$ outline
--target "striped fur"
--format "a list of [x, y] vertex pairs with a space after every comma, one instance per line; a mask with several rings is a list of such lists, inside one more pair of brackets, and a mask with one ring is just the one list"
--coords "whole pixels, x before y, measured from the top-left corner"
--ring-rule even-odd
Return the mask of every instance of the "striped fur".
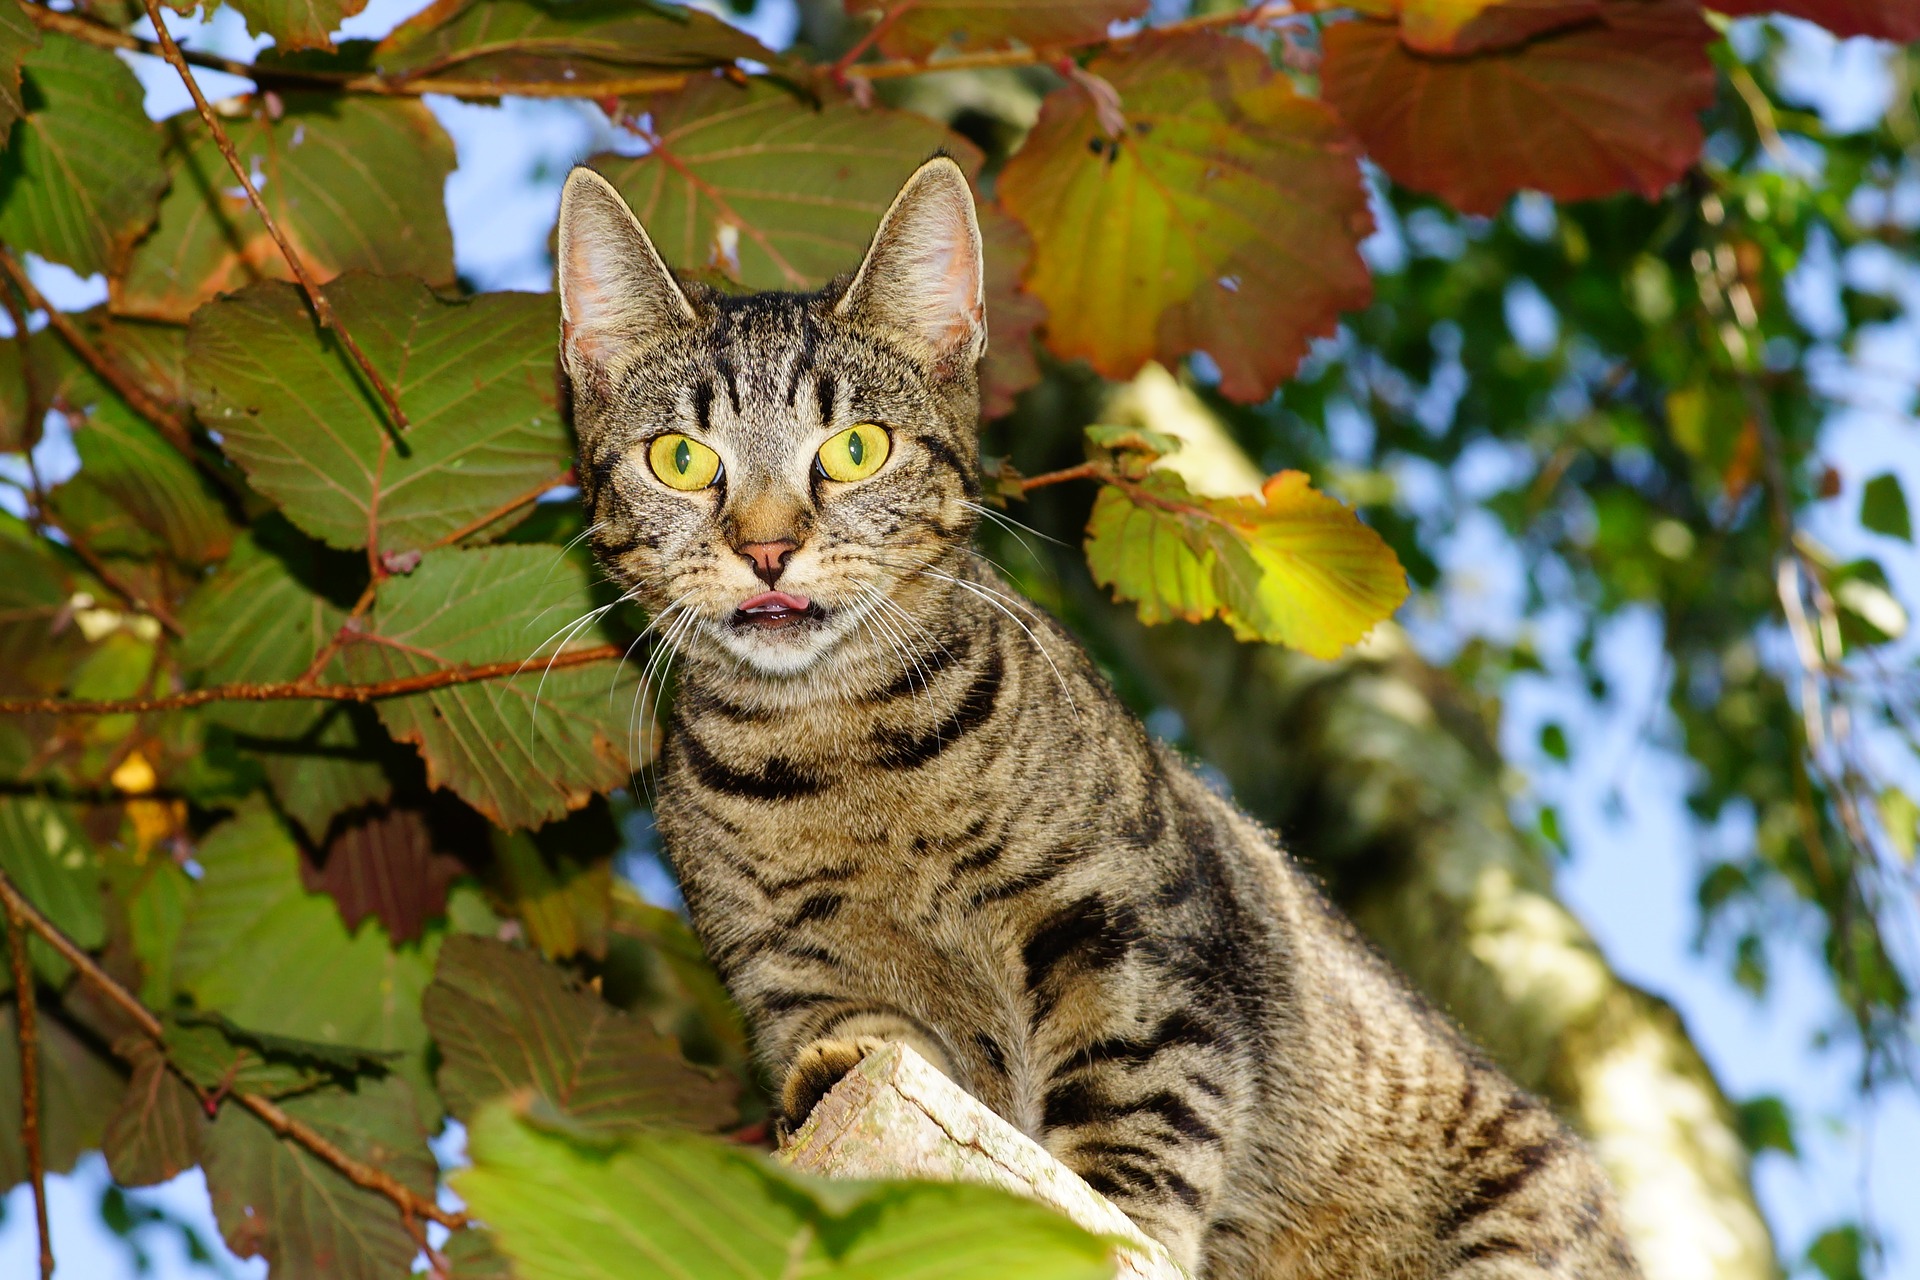
[[[603, 563], [651, 609], [681, 654], [680, 689], [661, 774], [657, 818], [700, 938], [742, 1007], [794, 1121], [875, 1042], [905, 1040], [1115, 1201], [1181, 1261], [1210, 1279], [1635, 1277], [1605, 1180], [1582, 1145], [1392, 973], [1263, 830], [1141, 729], [1071, 637], [973, 556], [979, 317], [952, 326], [959, 360], [887, 319], [841, 281], [816, 294], [722, 298], [650, 268], [637, 222], [589, 177], [574, 178], [561, 224], [562, 285], [586, 499]], [[777, 584], [822, 606], [824, 616], [780, 632], [741, 631], [731, 611], [763, 586], [736, 547], [773, 538], [799, 544]], [[722, 484], [696, 495], [672, 492], [647, 475], [643, 443], [663, 429], [695, 434], [723, 455]], [[834, 486], [806, 469], [826, 434], [859, 420], [886, 424], [895, 452], [872, 479]], [[937, 159], [918, 174], [877, 237], [871, 263], [908, 221], [955, 216], [953, 203], [912, 206], [916, 183], [965, 181]], [[652, 295], [606, 307], [603, 261], [617, 254], [632, 270], [616, 284]], [[884, 288], [916, 287], [896, 271]]]

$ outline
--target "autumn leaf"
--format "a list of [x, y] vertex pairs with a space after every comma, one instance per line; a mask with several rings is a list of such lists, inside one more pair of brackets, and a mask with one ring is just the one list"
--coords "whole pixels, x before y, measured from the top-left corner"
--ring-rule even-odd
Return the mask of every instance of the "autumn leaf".
[[1293, 370], [1313, 337], [1331, 333], [1340, 312], [1366, 303], [1371, 285], [1357, 245], [1371, 229], [1355, 144], [1326, 106], [1299, 95], [1254, 46], [1222, 35], [1142, 37], [1092, 60], [1087, 69], [1119, 91], [1128, 127], [1120, 137], [1108, 137], [1089, 93], [1073, 84], [1049, 94], [1032, 134], [1000, 175], [1000, 198], [1035, 238], [1035, 257], [1026, 286], [1048, 306], [1047, 345], [1060, 356], [1085, 358], [1107, 378], [1128, 378], [1151, 358], [1171, 362], [1196, 349], [1208, 352], [1220, 367], [1222, 393], [1244, 402], [1262, 398]]
[[1433, 57], [1413, 51], [1391, 25], [1363, 20], [1333, 24], [1326, 29], [1323, 92], [1365, 143], [1369, 154], [1399, 183], [1440, 196], [1467, 212], [1493, 215], [1520, 190], [1536, 189], [1562, 200], [1582, 200], [1630, 191], [1652, 198], [1681, 176], [1698, 157], [1703, 140], [1697, 114], [1713, 101], [1714, 79], [1706, 49], [1714, 35], [1693, 7], [1667, 0], [1618, 0], [1603, 7], [1602, 20], [1558, 30], [1516, 46], [1466, 57]]
[[[327, 49], [331, 47], [330, 35], [344, 19], [364, 11], [369, 0], [225, 0], [244, 16], [249, 34], [272, 36], [275, 48], [288, 51], [306, 49]], [[170, 7], [184, 15], [200, 7], [200, 0], [162, 0]], [[206, 7], [210, 13], [221, 0], [207, 0]]]
[[1105, 34], [1111, 23], [1141, 17], [1148, 11], [1147, 0], [844, 0], [851, 17], [872, 16], [882, 27], [874, 43], [887, 56], [923, 59], [941, 51], [973, 50], [1017, 43], [1035, 47], [1092, 40]]
[[1102, 487], [1088, 525], [1087, 556], [1095, 581], [1136, 602], [1142, 621], [1223, 619], [1240, 639], [1280, 643], [1326, 659], [1359, 640], [1407, 598], [1406, 576], [1392, 550], [1347, 507], [1310, 487], [1303, 472], [1283, 471], [1269, 478], [1258, 497], [1212, 498], [1192, 494], [1178, 476], [1163, 470]]
[[1401, 42], [1419, 52], [1464, 54], [1514, 45], [1540, 34], [1597, 18], [1603, 0], [1405, 0], [1398, 8]]
[[1786, 14], [1813, 22], [1842, 37], [1862, 36], [1904, 43], [1920, 40], [1920, 5], [1907, 0], [1711, 0], [1707, 8], [1735, 17], [1775, 13]]

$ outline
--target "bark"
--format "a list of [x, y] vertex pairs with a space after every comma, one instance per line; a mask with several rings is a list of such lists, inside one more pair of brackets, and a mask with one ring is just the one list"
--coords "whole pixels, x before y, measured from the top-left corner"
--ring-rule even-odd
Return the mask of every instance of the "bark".
[[896, 1044], [868, 1056], [825, 1096], [782, 1150], [779, 1157], [799, 1170], [831, 1177], [866, 1179], [904, 1178], [982, 1183], [1027, 1196], [1056, 1209], [1092, 1233], [1119, 1238], [1114, 1253], [1120, 1280], [1185, 1280], [1186, 1273], [1168, 1258], [1165, 1248], [1142, 1233], [1120, 1210], [1023, 1133], [978, 1102], [908, 1046]]
[[[1331, 892], [1384, 952], [1521, 1083], [1547, 1096], [1588, 1138], [1616, 1183], [1627, 1224], [1649, 1280], [1766, 1280], [1778, 1274], [1771, 1237], [1752, 1192], [1748, 1159], [1728, 1103], [1672, 1007], [1615, 975], [1583, 925], [1554, 895], [1552, 869], [1542, 845], [1517, 829], [1509, 816], [1510, 780], [1489, 732], [1487, 715], [1450, 677], [1419, 659], [1396, 627], [1384, 626], [1360, 649], [1335, 662], [1319, 662], [1276, 647], [1238, 644], [1222, 625], [1145, 627], [1092, 586], [1070, 552], [1060, 553], [1063, 588], [1103, 642], [1108, 660], [1182, 717], [1191, 747], [1224, 775], [1238, 801], [1280, 832], [1287, 847], [1322, 874]], [[1210, 434], [1216, 451], [1227, 434], [1196, 400], [1156, 393], [1113, 404], [1106, 420], [1140, 419], [1172, 435]], [[1239, 490], [1250, 472], [1243, 455], [1214, 469], [1214, 492]], [[1188, 481], [1206, 489], [1206, 468], [1182, 466]]]

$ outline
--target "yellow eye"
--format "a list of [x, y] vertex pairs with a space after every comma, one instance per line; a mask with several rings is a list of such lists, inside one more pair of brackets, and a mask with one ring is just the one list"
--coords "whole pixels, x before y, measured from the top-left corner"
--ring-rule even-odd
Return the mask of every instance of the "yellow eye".
[[823, 444], [818, 453], [818, 462], [821, 470], [830, 480], [849, 482], [862, 480], [874, 474], [886, 460], [890, 452], [890, 437], [884, 428], [874, 423], [859, 423], [840, 432]]
[[713, 483], [720, 470], [720, 459], [712, 449], [682, 434], [668, 434], [656, 438], [648, 448], [648, 460], [656, 476], [671, 488], [683, 491], [696, 491], [707, 487]]

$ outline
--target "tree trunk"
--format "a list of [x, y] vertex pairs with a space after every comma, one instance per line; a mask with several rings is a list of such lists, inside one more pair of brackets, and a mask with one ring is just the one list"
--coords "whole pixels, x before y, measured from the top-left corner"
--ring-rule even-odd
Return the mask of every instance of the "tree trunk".
[[[1672, 1008], [1614, 974], [1581, 923], [1556, 899], [1546, 852], [1511, 823], [1505, 767], [1488, 732], [1486, 716], [1448, 676], [1420, 660], [1395, 626], [1382, 626], [1368, 644], [1335, 662], [1320, 662], [1277, 647], [1239, 644], [1219, 623], [1146, 627], [1089, 581], [1076, 545], [1055, 554], [1065, 599], [1113, 667], [1182, 717], [1192, 747], [1223, 774], [1239, 803], [1280, 831], [1285, 845], [1322, 875], [1332, 894], [1389, 957], [1522, 1084], [1545, 1095], [1588, 1137], [1619, 1191], [1624, 1217], [1649, 1280], [1770, 1280], [1778, 1274], [1771, 1238], [1752, 1193], [1749, 1163], [1729, 1106]], [[1254, 469], [1220, 450], [1231, 439], [1192, 395], [1168, 396], [1151, 373], [1104, 414], [1105, 421], [1136, 420], [1176, 436], [1211, 435], [1179, 468], [1196, 488], [1241, 491]], [[1050, 527], [1037, 503], [1046, 531], [1068, 540], [1073, 526]], [[1207, 466], [1189, 465], [1197, 455], [1227, 459]]]

